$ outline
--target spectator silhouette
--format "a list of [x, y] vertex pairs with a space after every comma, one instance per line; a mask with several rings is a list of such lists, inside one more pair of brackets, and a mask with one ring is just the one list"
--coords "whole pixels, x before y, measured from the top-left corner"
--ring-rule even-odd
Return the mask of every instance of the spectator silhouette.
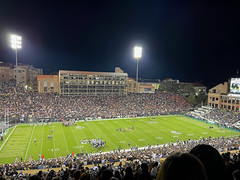
[[220, 154], [216, 149], [209, 145], [204, 144], [200, 144], [196, 146], [189, 152], [199, 158], [204, 165], [205, 167], [208, 178], [208, 180], [225, 180], [226, 178], [226, 170], [223, 159], [222, 158]]
[[138, 180], [152, 180], [152, 178], [149, 172], [148, 171], [148, 165], [146, 163], [142, 163], [141, 166], [141, 170], [142, 170], [140, 174], [137, 179]]
[[234, 171], [232, 175], [233, 175], [234, 180], [240, 180], [240, 170], [235, 170], [237, 171]]
[[127, 167], [125, 171], [125, 175], [123, 176], [122, 180], [134, 180], [132, 168], [131, 167]]
[[101, 180], [110, 180], [113, 176], [113, 174], [111, 170], [110, 169], [106, 169], [102, 171], [102, 175]]
[[164, 162], [160, 168], [157, 175], [157, 180], [203, 180], [207, 180], [207, 177], [206, 172], [204, 166], [198, 158], [193, 155], [189, 153], [176, 153], [174, 154], [169, 156]]

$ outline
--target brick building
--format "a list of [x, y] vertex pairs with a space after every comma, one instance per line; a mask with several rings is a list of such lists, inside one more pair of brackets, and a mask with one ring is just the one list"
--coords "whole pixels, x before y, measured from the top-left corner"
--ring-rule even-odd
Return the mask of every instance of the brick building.
[[227, 82], [222, 83], [224, 84], [220, 84], [210, 89], [208, 93], [208, 105], [212, 107], [217, 108], [226, 109], [231, 111], [235, 111], [239, 112], [239, 108], [240, 94], [236, 93], [231, 93], [229, 89], [230, 84]]

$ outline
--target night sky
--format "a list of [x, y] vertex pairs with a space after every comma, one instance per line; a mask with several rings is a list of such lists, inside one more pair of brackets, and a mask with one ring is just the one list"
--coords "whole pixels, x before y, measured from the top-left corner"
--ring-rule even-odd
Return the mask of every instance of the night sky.
[[43, 69], [46, 75], [61, 70], [99, 71], [112, 72], [116, 66], [120, 67], [132, 77], [136, 76], [136, 61], [133, 57], [133, 47], [140, 44], [143, 48], [143, 56], [139, 63], [139, 78], [146, 78], [163, 79], [169, 77], [186, 82], [201, 82], [210, 87], [228, 80], [231, 77], [236, 77], [238, 67], [240, 72], [240, 1], [218, 1], [209, 3], [208, 1], [172, 1], [168, 0], [160, 1], [142, 0], [131, 1], [117, 0], [105, 1], [101, 0], [71, 1], [48, 1], [0, 0], [0, 61], [15, 63], [15, 53], [9, 46], [8, 37], [9, 33], [17, 33], [23, 37], [23, 48], [19, 52], [19, 62]]

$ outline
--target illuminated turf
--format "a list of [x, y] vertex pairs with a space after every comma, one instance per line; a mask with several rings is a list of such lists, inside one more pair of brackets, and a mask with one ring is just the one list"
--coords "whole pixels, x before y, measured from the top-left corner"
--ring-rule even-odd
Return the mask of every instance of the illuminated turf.
[[[87, 139], [96, 139], [101, 138], [106, 142], [106, 146], [101, 148], [101, 151], [109, 151], [118, 149], [119, 145], [124, 149], [129, 148], [128, 143], [129, 141], [132, 147], [136, 145], [139, 147], [147, 146], [149, 144], [163, 144], [171, 141], [175, 142], [178, 140], [199, 139], [200, 137], [204, 137], [239, 136], [240, 132], [233, 131], [226, 129], [222, 130], [215, 126], [213, 129], [209, 129], [210, 125], [204, 122], [183, 116], [160, 116], [153, 120], [149, 118], [118, 119], [114, 120], [105, 120], [86, 122], [78, 122], [77, 124], [67, 128], [60, 123], [52, 123], [52, 125], [33, 126], [27, 125], [20, 125], [13, 128], [9, 131], [8, 135], [4, 137], [4, 142], [1, 142], [0, 159], [0, 163], [10, 163], [14, 161], [16, 156], [20, 159], [22, 156], [23, 160], [28, 160], [30, 155], [36, 160], [40, 154], [44, 154], [45, 158], [50, 158], [64, 156], [73, 152], [76, 154], [83, 151], [88, 153], [92, 152], [96, 152], [96, 150], [91, 144], [85, 143]], [[52, 139], [48, 139], [48, 135], [52, 135]], [[34, 139], [38, 140], [35, 144]], [[50, 130], [53, 129], [53, 134]]]

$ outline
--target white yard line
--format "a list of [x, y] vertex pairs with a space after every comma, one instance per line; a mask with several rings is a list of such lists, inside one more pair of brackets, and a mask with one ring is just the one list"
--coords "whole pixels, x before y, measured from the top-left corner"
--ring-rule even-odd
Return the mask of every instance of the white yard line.
[[[82, 133], [85, 137], [86, 140], [87, 138], [87, 137], [83, 131], [81, 131]], [[92, 147], [94, 146], [90, 146], [93, 151], [96, 150]]]
[[42, 154], [42, 150], [43, 142], [44, 128], [44, 123], [43, 125], [42, 138], [41, 149], [40, 154]]
[[24, 162], [26, 160], [26, 156], [27, 156], [30, 145], [32, 138], [35, 127], [35, 126], [34, 124], [33, 128], [30, 138], [27, 149], [24, 159]]
[[52, 137], [53, 144], [54, 148], [53, 146], [54, 150], [53, 148], [54, 156], [54, 157], [58, 157], [56, 156], [55, 145], [54, 136], [54, 132], [53, 130]]
[[72, 129], [72, 126], [70, 126], [72, 132], [74, 136], [75, 140], [76, 141], [78, 146], [80, 146], [80, 144], [79, 144], [75, 135]]
[[[117, 137], [119, 136], [113, 135], [115, 134], [111, 132], [108, 128], [104, 127], [106, 129], [114, 136], [120, 141], [122, 140]], [[113, 127], [112, 124], [111, 126]], [[96, 125], [96, 127], [97, 127], [97, 126]], [[99, 129], [100, 129], [100, 128], [99, 127]]]
[[0, 148], [0, 152], [1, 151], [7, 142], [13, 132], [17, 126], [15, 126], [9, 135]]
[[[128, 142], [131, 141], [133, 142], [134, 141], [129, 138], [128, 137], [125, 133], [124, 135], [123, 133], [124, 137], [125, 135], [128, 140]], [[116, 128], [111, 124], [110, 124], [113, 128], [114, 129]], [[117, 137], [120, 141], [122, 140]], [[109, 128], [103, 127], [107, 129]], [[132, 135], [135, 137], [133, 134]], [[108, 131], [110, 131], [109, 129]], [[136, 139], [137, 139], [137, 138], [136, 137]], [[126, 143], [127, 143], [127, 142], [126, 141]]]
[[69, 150], [66, 142], [66, 138], [64, 132], [62, 125], [62, 124], [59, 125], [61, 126], [63, 133], [63, 135], [65, 143], [68, 153], [69, 155]]
[[[141, 134], [141, 132], [138, 132], [138, 134], [139, 134], [145, 137], [145, 139], [150, 139], [150, 141], [152, 141], [154, 145], [155, 141], [154, 140], [143, 133]], [[134, 122], [134, 124], [138, 129], [142, 129], [142, 132], [144, 132], [144, 128], [142, 128], [139, 126], [137, 126]], [[136, 136], [132, 134], [135, 138]], [[150, 134], [151, 136], [151, 133], [147, 133]], [[147, 124], [146, 126], [148, 126]], [[137, 139], [138, 139], [138, 138], [137, 137]], [[137, 144], [137, 143], [136, 142], [136, 144]]]
[[[112, 142], [110, 138], [107, 137], [103, 131], [94, 124], [96, 123], [92, 123], [98, 128], [96, 129], [99, 129], [105, 137], [109, 139], [110, 142], [117, 148], [118, 148], [117, 145], [116, 145]], [[93, 131], [89, 128], [96, 138], [97, 138], [97, 137]]]

